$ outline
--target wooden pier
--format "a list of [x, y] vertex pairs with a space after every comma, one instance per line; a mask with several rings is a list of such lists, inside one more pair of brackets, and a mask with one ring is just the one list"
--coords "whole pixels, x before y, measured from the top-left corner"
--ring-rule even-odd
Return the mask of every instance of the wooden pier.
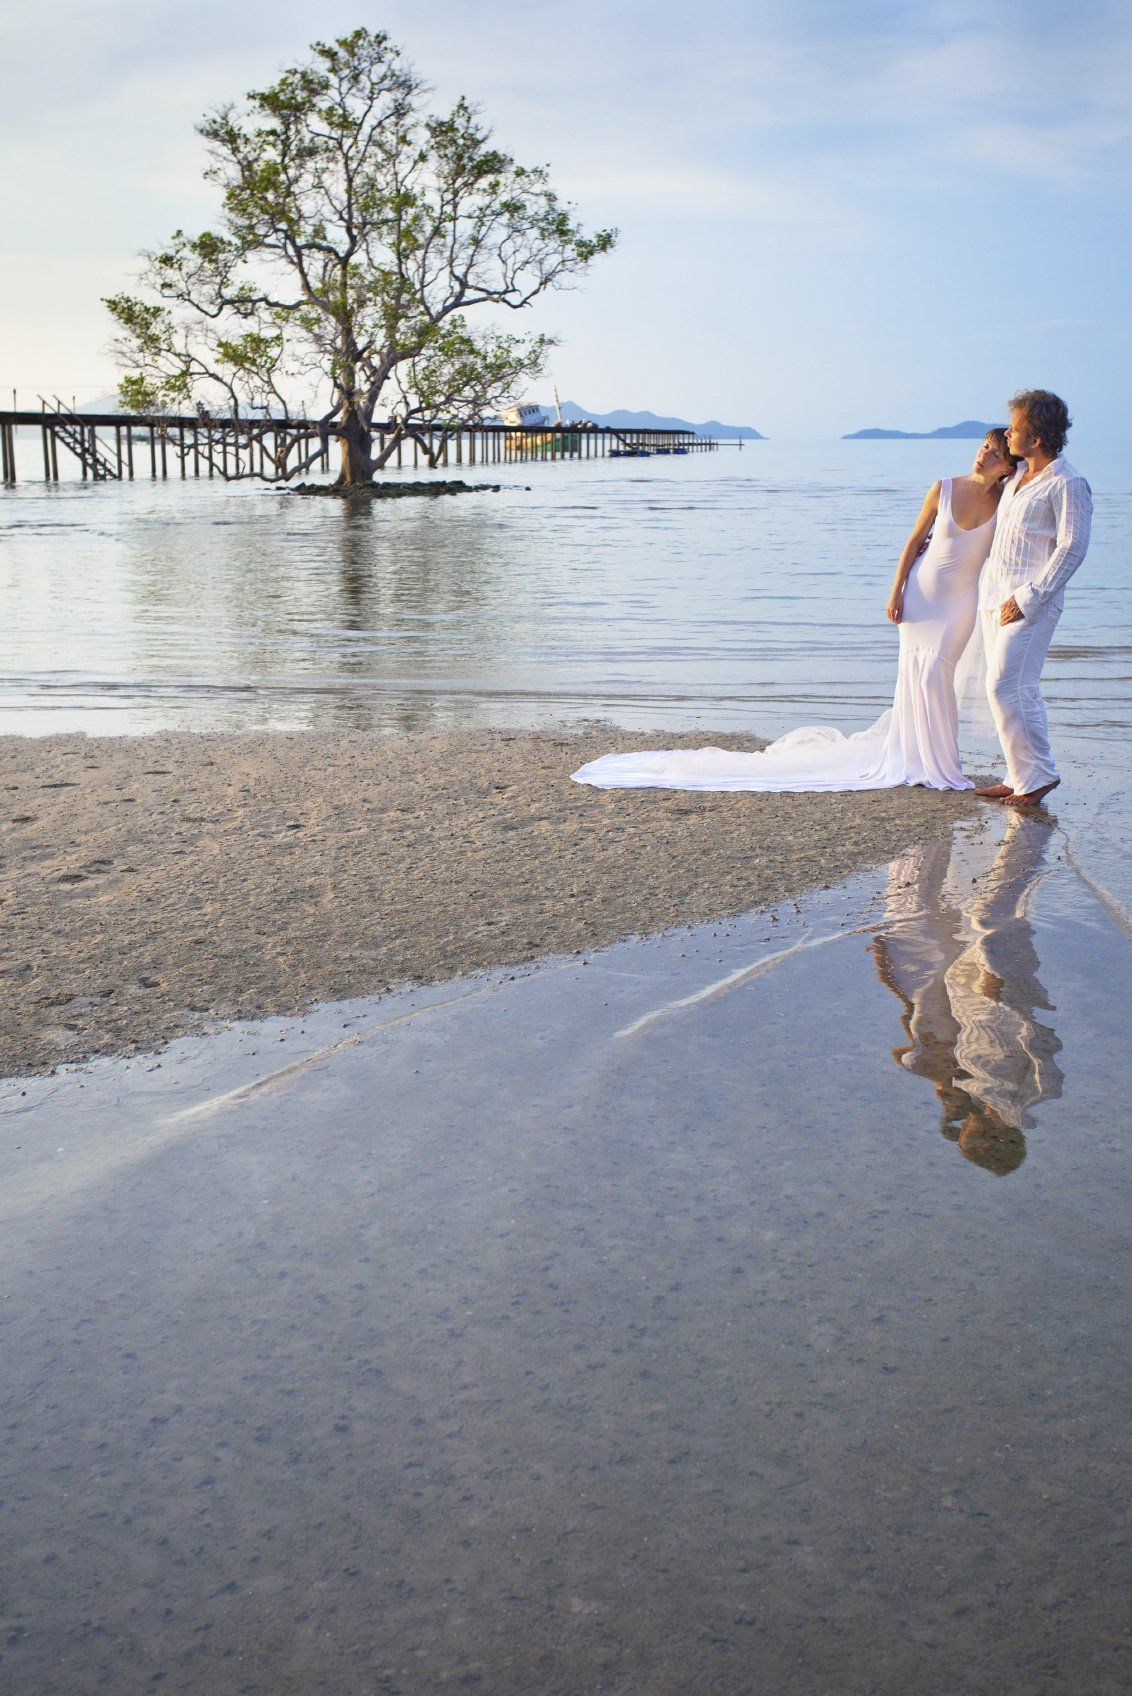
[[[320, 442], [317, 419], [277, 417], [224, 418], [196, 415], [78, 414], [55, 402], [40, 409], [0, 411], [0, 476], [5, 485], [17, 482], [16, 430], [35, 430], [40, 437], [44, 481], [59, 482], [61, 464], [77, 462], [83, 481], [216, 477], [231, 481], [262, 478], [286, 483], [276, 469], [318, 455], [308, 470], [330, 472], [338, 438], [332, 433]], [[373, 427], [375, 456], [388, 446], [390, 455], [384, 469], [486, 465], [542, 460], [679, 455], [715, 449], [719, 444], [687, 430], [626, 430], [588, 424], [549, 424], [545, 428], [487, 423], [471, 425], [415, 424], [409, 429], [390, 421]]]

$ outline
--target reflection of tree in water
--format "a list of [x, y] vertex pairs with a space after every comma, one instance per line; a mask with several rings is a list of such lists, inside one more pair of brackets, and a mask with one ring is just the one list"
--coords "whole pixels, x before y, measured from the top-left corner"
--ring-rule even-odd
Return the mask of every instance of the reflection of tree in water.
[[351, 501], [343, 501], [341, 505], [339, 542], [340, 554], [341, 621], [344, 629], [363, 633], [369, 626], [367, 622], [373, 572], [374, 539], [373, 508], [368, 503], [363, 509]]
[[[499, 545], [499, 524], [490, 508], [458, 509], [438, 497], [395, 502], [331, 500], [311, 503], [300, 530], [269, 539], [272, 572], [280, 587], [276, 619], [269, 623], [269, 634], [287, 650], [281, 655], [273, 644], [265, 653], [274, 674], [298, 674], [287, 699], [290, 710], [337, 729], [416, 731], [461, 725], [460, 709], [446, 702], [445, 684], [469, 674], [478, 681], [486, 656], [505, 654], [514, 647], [521, 617], [523, 561]], [[309, 679], [311, 698], [303, 702], [300, 685]]]
[[121, 652], [136, 693], [174, 684], [184, 723], [201, 717], [209, 728], [250, 729], [285, 723], [368, 729], [442, 728], [453, 709], [444, 702], [454, 682], [485, 690], [509, 683], [515, 665], [531, 669], [545, 625], [537, 597], [541, 580], [528, 536], [498, 504], [507, 498], [490, 494], [389, 501], [295, 500], [278, 494], [250, 504], [248, 494], [204, 486], [160, 489], [161, 505], [137, 488], [138, 518], [115, 531], [112, 587], [100, 586], [105, 603], [86, 665], [99, 672], [107, 654]]
[[933, 1083], [942, 1108], [941, 1130], [971, 1161], [1001, 1176], [1016, 1169], [1027, 1154], [1024, 1130], [1033, 1124], [1032, 1107], [1042, 1100], [1060, 1098], [1063, 1076], [1054, 1058], [1061, 1045], [1054, 1031], [1036, 1015], [1053, 1009], [1037, 976], [1040, 964], [1026, 910], [1030, 894], [1042, 874], [1052, 824], [1042, 816], [1011, 814], [993, 864], [964, 889], [951, 842], [919, 846], [892, 864], [885, 928], [871, 944], [880, 979], [903, 1003], [902, 1023], [909, 1041], [892, 1052], [899, 1065]]
[[[348, 629], [395, 628], [402, 639], [430, 647], [435, 638], [431, 627], [437, 619], [482, 623], [484, 641], [509, 633], [522, 583], [523, 556], [510, 557], [495, 508], [484, 504], [488, 496], [463, 497], [472, 505], [458, 506], [459, 497], [430, 497], [394, 502], [342, 502], [338, 530], [328, 527], [319, 539], [329, 563], [336, 556]], [[335, 518], [338, 503], [326, 502]]]
[[491, 656], [503, 656], [517, 644], [524, 593], [522, 562], [509, 553], [493, 508], [453, 508], [447, 496], [392, 503], [368, 502], [327, 502], [330, 518], [341, 520], [319, 536], [327, 560], [336, 563], [339, 600], [337, 614], [342, 630], [366, 639], [345, 644], [336, 658], [336, 673], [350, 686], [339, 699], [325, 703], [331, 722], [345, 727], [413, 731], [454, 727], [464, 722], [459, 710], [446, 703], [444, 685], [470, 674], [483, 687]]

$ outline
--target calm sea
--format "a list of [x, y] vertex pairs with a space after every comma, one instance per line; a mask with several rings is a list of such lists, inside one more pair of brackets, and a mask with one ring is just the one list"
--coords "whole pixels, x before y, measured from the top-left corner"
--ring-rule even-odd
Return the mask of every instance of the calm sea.
[[[636, 728], [743, 728], [771, 735], [801, 723], [832, 722], [850, 730], [872, 721], [891, 698], [897, 636], [882, 614], [898, 551], [932, 479], [968, 469], [975, 443], [763, 442], [675, 459], [542, 464], [464, 472], [503, 481], [501, 493], [356, 506], [204, 481], [111, 485], [23, 483], [0, 494], [0, 581], [6, 633], [0, 670], [0, 732], [36, 735], [65, 730], [128, 734], [164, 727], [210, 730], [347, 726], [389, 731], [476, 725], [535, 725], [605, 719]], [[1132, 471], [1120, 447], [1073, 441], [1070, 456], [1093, 483], [1097, 506], [1094, 546], [1074, 584], [1047, 670], [1047, 694], [1061, 752], [1073, 767], [1081, 833], [1118, 876], [1129, 820], [1126, 785], [1132, 741]]]

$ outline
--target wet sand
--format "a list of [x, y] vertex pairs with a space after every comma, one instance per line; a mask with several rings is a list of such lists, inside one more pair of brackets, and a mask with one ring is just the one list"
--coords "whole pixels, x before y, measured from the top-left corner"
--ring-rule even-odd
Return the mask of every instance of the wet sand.
[[[1052, 826], [991, 818], [828, 892], [748, 918], [468, 982], [173, 1043], [165, 1053], [0, 1086], [0, 1285], [5, 1332], [1, 1688], [36, 1696], [443, 1696], [770, 1696], [1115, 1696], [1128, 1690], [1128, 1539], [1118, 1483], [1128, 1473], [1129, 1160], [1118, 1106], [1130, 1093], [1124, 1022], [1129, 945], [1072, 875]], [[991, 1163], [955, 1122], [957, 1093], [1009, 1120], [1025, 1159]]]
[[602, 753], [657, 745], [760, 747], [747, 736], [631, 734], [606, 726], [580, 733], [273, 733], [0, 739], [0, 841], [5, 861], [0, 906], [6, 944], [0, 967], [0, 1076], [24, 1075], [99, 1054], [147, 1050], [228, 1019], [303, 1012], [316, 1003], [602, 947], [618, 940], [753, 910], [882, 862], [913, 841], [937, 837], [978, 804], [964, 796], [907, 790], [847, 795], [751, 795], [597, 791], [569, 782], [570, 771]]

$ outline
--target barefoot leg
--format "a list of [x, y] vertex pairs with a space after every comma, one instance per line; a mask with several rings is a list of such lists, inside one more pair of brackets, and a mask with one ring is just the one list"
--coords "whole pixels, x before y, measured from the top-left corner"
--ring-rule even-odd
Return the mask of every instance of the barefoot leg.
[[1024, 810], [1036, 808], [1041, 804], [1045, 796], [1059, 785], [1061, 779], [1057, 779], [1028, 794], [1013, 794], [1003, 798], [1002, 804]]
[[997, 801], [1013, 795], [1015, 791], [1009, 786], [1003, 782], [988, 786], [976, 787], [974, 793], [980, 797]]

